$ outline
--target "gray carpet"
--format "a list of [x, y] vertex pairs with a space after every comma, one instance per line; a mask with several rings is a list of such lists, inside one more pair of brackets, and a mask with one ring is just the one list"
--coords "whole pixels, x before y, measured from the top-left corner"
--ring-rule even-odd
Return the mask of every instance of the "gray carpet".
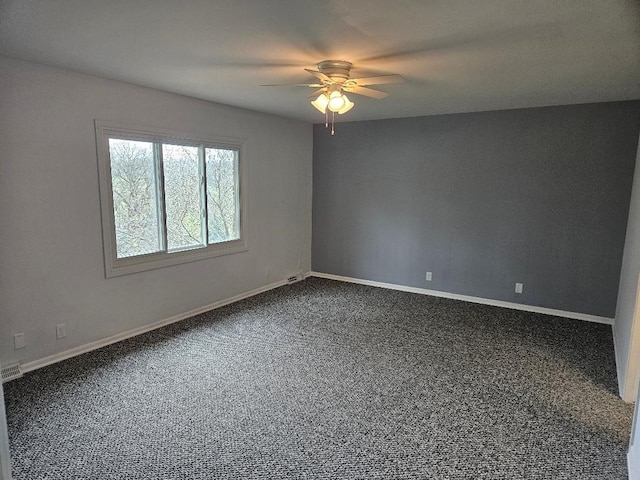
[[319, 279], [308, 279], [31, 373], [4, 385], [15, 480], [60, 479], [604, 479], [626, 479], [626, 456], [633, 408], [617, 398], [611, 326], [601, 325]]

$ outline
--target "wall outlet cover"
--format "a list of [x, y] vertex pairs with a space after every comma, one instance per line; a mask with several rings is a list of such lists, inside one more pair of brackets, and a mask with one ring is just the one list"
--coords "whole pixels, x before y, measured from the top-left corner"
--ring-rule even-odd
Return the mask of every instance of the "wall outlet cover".
[[57, 339], [60, 339], [66, 337], [66, 328], [65, 324], [58, 324], [56, 327], [56, 335]]
[[25, 336], [24, 333], [14, 334], [14, 349], [18, 349], [25, 348], [26, 344]]

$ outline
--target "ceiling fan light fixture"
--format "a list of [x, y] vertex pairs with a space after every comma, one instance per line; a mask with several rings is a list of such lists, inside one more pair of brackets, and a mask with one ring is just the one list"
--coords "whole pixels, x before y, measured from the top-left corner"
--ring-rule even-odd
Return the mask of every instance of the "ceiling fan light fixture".
[[335, 114], [345, 114], [355, 106], [344, 93], [355, 94], [379, 99], [386, 97], [388, 93], [368, 87], [372, 85], [400, 83], [405, 82], [400, 75], [392, 74], [358, 78], [351, 78], [352, 63], [344, 60], [325, 60], [317, 64], [317, 71], [306, 67], [304, 70], [315, 77], [314, 81], [310, 83], [283, 85], [263, 85], [267, 86], [303, 86], [317, 88], [308, 98], [316, 98], [309, 103], [325, 116], [325, 127], [329, 128], [329, 112], [331, 112], [331, 134], [334, 135]]
[[343, 94], [342, 97], [345, 103], [343, 107], [336, 113], [341, 114], [343, 114], [347, 112], [353, 108], [354, 104], [354, 102], [350, 101], [347, 96]]
[[311, 101], [311, 105], [312, 105], [322, 113], [326, 113], [326, 110], [329, 103], [329, 99], [328, 99], [326, 94], [322, 93], [313, 101]]

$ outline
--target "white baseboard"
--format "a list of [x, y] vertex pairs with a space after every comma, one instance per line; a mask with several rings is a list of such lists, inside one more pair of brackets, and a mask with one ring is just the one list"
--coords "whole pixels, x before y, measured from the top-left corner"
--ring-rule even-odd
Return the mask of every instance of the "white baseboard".
[[2, 383], [0, 383], [0, 480], [11, 480], [11, 464], [8, 431], [6, 419], [6, 415]]
[[614, 355], [616, 366], [616, 372], [618, 388], [618, 393], [622, 400], [628, 403], [634, 403], [636, 399], [635, 396], [636, 392], [628, 392], [626, 388], [626, 378], [621, 369], [622, 364], [620, 357], [620, 351], [618, 345], [616, 334], [615, 323], [612, 327], [613, 341], [614, 351]]
[[613, 325], [615, 319], [611, 318], [541, 307], [476, 297], [420, 288], [366, 280], [312, 271], [309, 276], [359, 284], [432, 296], [458, 300], [474, 303], [500, 307], [567, 318], [581, 320], [609, 325]]
[[21, 369], [23, 373], [29, 372], [66, 359], [133, 337], [159, 328], [221, 307], [256, 295], [285, 285], [287, 282], [283, 280], [235, 296], [179, 314], [172, 316], [162, 320], [95, 341], [37, 360], [22, 364]]

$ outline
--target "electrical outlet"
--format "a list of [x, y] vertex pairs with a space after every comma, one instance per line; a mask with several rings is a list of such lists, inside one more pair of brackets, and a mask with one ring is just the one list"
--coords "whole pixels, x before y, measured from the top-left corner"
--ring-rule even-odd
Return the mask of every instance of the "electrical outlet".
[[60, 339], [66, 337], [66, 326], [63, 322], [63, 324], [60, 324], [56, 325], [56, 335], [57, 339]]
[[523, 284], [521, 283], [516, 283], [515, 286], [515, 293], [521, 294], [522, 292], [523, 294]]
[[14, 335], [14, 349], [20, 349], [25, 348], [26, 344], [25, 338], [25, 334], [23, 333], [19, 333]]
[[432, 281], [432, 272], [426, 272], [426, 281]]

